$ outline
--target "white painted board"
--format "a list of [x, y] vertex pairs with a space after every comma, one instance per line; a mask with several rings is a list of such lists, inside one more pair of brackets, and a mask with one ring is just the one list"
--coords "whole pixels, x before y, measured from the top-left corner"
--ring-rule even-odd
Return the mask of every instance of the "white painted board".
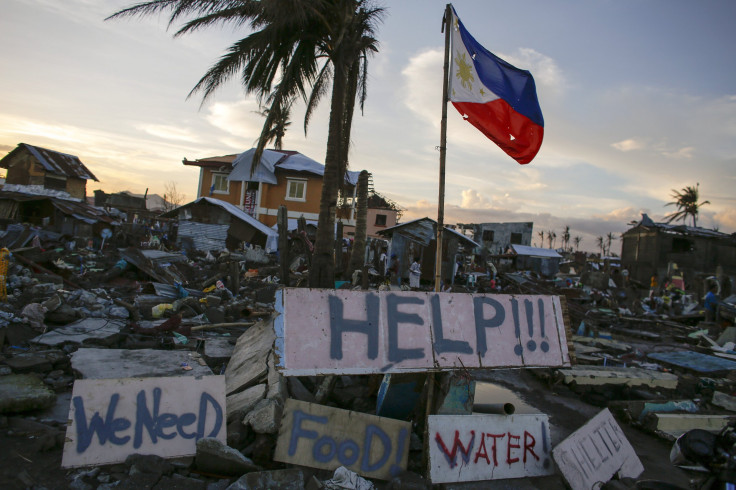
[[518, 415], [434, 415], [429, 417], [429, 451], [430, 477], [433, 484], [441, 483], [477, 481], [544, 476], [555, 473], [551, 458], [551, 446], [547, 414], [520, 414]]
[[287, 288], [277, 291], [276, 309], [279, 314], [274, 322], [278, 366], [284, 375], [291, 376], [330, 374], [368, 374], [496, 367], [557, 367], [570, 365], [560, 299], [556, 296], [476, 294], [392, 291], [359, 291]]
[[205, 437], [213, 437], [226, 443], [225, 382], [224, 376], [206, 376], [201, 378], [185, 377], [134, 378], [110, 379], [91, 379], [77, 380], [74, 385], [61, 467], [75, 467], [117, 463], [123, 462], [129, 454], [152, 454], [167, 458], [194, 455], [196, 451], [196, 440]]
[[637, 478], [644, 470], [643, 465], [618, 424], [608, 409], [604, 409], [586, 424], [556, 446], [553, 451], [553, 457], [572, 490], [587, 490], [594, 487], [599, 482], [607, 483], [616, 473], [621, 477]]

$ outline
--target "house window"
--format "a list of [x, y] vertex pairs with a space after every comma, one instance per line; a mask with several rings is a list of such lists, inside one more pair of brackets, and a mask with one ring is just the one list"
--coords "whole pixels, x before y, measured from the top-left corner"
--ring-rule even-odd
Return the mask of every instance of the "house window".
[[387, 219], [387, 215], [383, 214], [377, 214], [376, 216], [375, 225], [378, 226], [386, 226]]
[[306, 187], [307, 183], [306, 180], [288, 179], [287, 182], [287, 190], [285, 200], [296, 201], [306, 201]]
[[482, 237], [482, 241], [485, 242], [493, 242], [494, 240], [494, 230], [483, 230]]
[[513, 244], [522, 244], [522, 233], [516, 233], [512, 232], [511, 234], [510, 243]]
[[229, 194], [229, 182], [227, 179], [227, 174], [219, 174], [215, 173], [212, 177], [212, 182], [211, 193]]

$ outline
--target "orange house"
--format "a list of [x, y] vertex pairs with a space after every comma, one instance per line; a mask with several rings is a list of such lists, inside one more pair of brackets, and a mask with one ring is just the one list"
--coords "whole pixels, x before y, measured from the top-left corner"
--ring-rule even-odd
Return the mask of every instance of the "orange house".
[[[278, 208], [282, 205], [286, 205], [288, 218], [298, 218], [303, 216], [308, 220], [318, 220], [324, 170], [324, 165], [313, 160], [296, 151], [276, 150], [264, 150], [264, 154], [254, 173], [250, 173], [254, 148], [238, 155], [229, 155], [192, 160], [183, 159], [183, 165], [200, 167], [200, 172], [197, 197], [211, 197], [233, 204], [266, 225], [273, 226], [277, 221]], [[355, 187], [359, 172], [347, 172], [345, 176], [349, 207], [342, 219], [347, 226], [355, 226]]]

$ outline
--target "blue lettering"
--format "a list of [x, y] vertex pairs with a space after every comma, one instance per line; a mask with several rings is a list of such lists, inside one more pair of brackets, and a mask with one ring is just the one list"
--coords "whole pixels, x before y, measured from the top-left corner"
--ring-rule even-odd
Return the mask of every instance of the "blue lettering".
[[207, 414], [207, 404], [209, 403], [215, 411], [215, 421], [213, 429], [206, 437], [214, 437], [219, 433], [223, 420], [223, 410], [217, 402], [214, 397], [205, 392], [203, 392], [200, 399], [200, 405], [197, 429], [197, 440], [204, 437], [205, 426]]
[[[344, 441], [339, 445], [337, 453], [338, 459], [341, 464], [348, 467], [354, 464], [358, 459], [360, 450], [358, 444], [354, 441], [349, 439]], [[348, 456], [348, 450], [350, 453]]]
[[[386, 462], [391, 454], [392, 446], [389, 436], [379, 427], [372, 424], [369, 424], [366, 428], [363, 457], [361, 463], [361, 471], [368, 472], [376, 471], [382, 467]], [[383, 445], [384, 451], [378, 462], [371, 464], [370, 461], [370, 457], [373, 440], [373, 435], [378, 436]]]
[[168, 440], [172, 439], [176, 436], [176, 432], [172, 432], [167, 435], [164, 431], [165, 428], [172, 427], [176, 426], [177, 422], [177, 416], [173, 414], [169, 413], [163, 413], [158, 419], [156, 424], [156, 428], [157, 436], [163, 439]]
[[296, 452], [299, 438], [302, 437], [309, 439], [316, 439], [318, 435], [317, 431], [306, 430], [301, 427], [302, 420], [309, 420], [321, 424], [327, 424], [328, 420], [327, 416], [317, 416], [309, 414], [300, 410], [294, 410], [292, 428], [288, 453], [292, 457]]
[[183, 413], [179, 418], [176, 425], [177, 431], [181, 437], [187, 439], [191, 439], [196, 437], [197, 433], [186, 433], [183, 429], [188, 426], [194, 423], [196, 419], [195, 413]]
[[[477, 352], [483, 357], [487, 351], [486, 328], [498, 328], [503, 324], [505, 317], [505, 311], [503, 305], [496, 300], [489, 297], [481, 296], [473, 296], [474, 308], [474, 313], [477, 343]], [[496, 314], [491, 318], [485, 318], [483, 313], [484, 305], [488, 305], [494, 308]]]
[[465, 341], [446, 339], [444, 337], [439, 295], [434, 294], [430, 299], [432, 314], [432, 324], [434, 340], [434, 349], [437, 354], [441, 354], [445, 352], [453, 352], [467, 354], [472, 354], [473, 350], [469, 343]]
[[153, 415], [149, 411], [147, 405], [145, 390], [141, 390], [136, 397], [136, 419], [133, 448], [138, 449], [142, 444], [143, 440], [143, 426], [147, 429], [150, 438], [153, 444], [157, 444], [157, 437], [156, 422], [158, 415], [162, 390], [159, 388], [154, 388], [153, 393]]
[[93, 438], [96, 432], [100, 446], [105, 444], [107, 440], [116, 445], [123, 445], [129, 441], [131, 436], [117, 437], [116, 432], [123, 431], [130, 427], [130, 421], [124, 418], [115, 419], [114, 414], [120, 395], [115, 393], [111, 398], [104, 422], [97, 411], [90, 420], [89, 426], [87, 423], [83, 399], [78, 396], [73, 398], [73, 402], [75, 409], [75, 418], [77, 429], [77, 453], [83, 453], [91, 444]]
[[372, 359], [376, 359], [378, 355], [379, 331], [378, 333], [380, 304], [378, 296], [372, 293], [365, 294], [366, 312], [367, 320], [349, 320], [344, 318], [344, 306], [341, 299], [332, 295], [328, 297], [328, 302], [330, 314], [330, 333], [331, 337], [330, 348], [330, 358], [339, 360], [343, 358], [342, 349], [342, 334], [345, 332], [353, 332], [365, 334], [368, 338], [367, 358]]
[[[325, 435], [320, 438], [316, 442], [313, 447], [313, 456], [315, 460], [322, 463], [326, 463], [333, 459], [336, 453], [337, 449], [337, 445], [334, 439], [330, 437]], [[328, 450], [327, 453], [323, 452], [322, 448], [327, 446]]]
[[424, 349], [420, 348], [403, 349], [398, 346], [398, 324], [405, 323], [423, 325], [424, 321], [418, 314], [412, 313], [406, 313], [398, 311], [398, 306], [402, 304], [414, 304], [423, 305], [424, 301], [420, 298], [414, 296], [404, 297], [393, 294], [387, 294], [386, 299], [388, 330], [388, 359], [392, 362], [400, 362], [409, 359], [420, 359], [424, 357]]

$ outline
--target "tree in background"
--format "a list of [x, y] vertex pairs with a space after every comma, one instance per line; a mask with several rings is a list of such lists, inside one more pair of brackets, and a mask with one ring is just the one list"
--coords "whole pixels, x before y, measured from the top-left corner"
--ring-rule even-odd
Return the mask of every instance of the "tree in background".
[[547, 238], [549, 246], [549, 248], [553, 248], [553, 243], [556, 238], [557, 237], [555, 232], [550, 230], [550, 231], [547, 232]]
[[666, 204], [666, 206], [673, 205], [677, 207], [677, 211], [665, 217], [668, 224], [675, 220], [681, 220], [685, 222], [688, 216], [692, 217], [693, 228], [697, 226], [697, 218], [700, 207], [706, 204], [710, 204], [708, 200], [699, 202], [699, 182], [695, 187], [689, 186], [684, 187], [681, 191], [672, 190], [672, 196], [675, 200]]
[[603, 236], [597, 236], [596, 241], [597, 245], [601, 251], [601, 256], [602, 258], [605, 254], [605, 240]]
[[367, 230], [367, 211], [368, 189], [368, 179], [369, 175], [367, 171], [363, 170], [359, 174], [356, 192], [357, 203], [356, 204], [356, 224], [353, 245], [347, 275], [350, 278], [355, 270], [362, 270], [365, 263], [365, 254]]
[[580, 251], [579, 250], [579, 246], [582, 240], [582, 237], [578, 236], [575, 236], [573, 239], [573, 244], [574, 242], [576, 252]]
[[570, 227], [569, 226], [565, 226], [562, 236], [563, 250], [568, 251], [569, 244], [571, 237], [570, 231]]
[[[273, 142], [273, 148], [277, 150], [283, 150], [283, 139], [288, 128], [291, 124], [290, 117], [292, 104], [294, 99], [291, 100], [286, 102], [284, 106], [275, 108], [274, 110], [279, 112], [274, 116], [272, 125], [268, 130], [266, 136], [265, 134], [266, 145]], [[272, 109], [268, 107], [261, 107], [261, 110], [256, 112], [267, 120]]]
[[613, 233], [609, 232], [606, 236], [606, 242], [608, 251], [606, 255], [611, 256], [611, 249], [612, 241], [614, 240], [614, 236]]
[[163, 207], [165, 213], [178, 207], [183, 203], [185, 199], [185, 195], [179, 192], [176, 185], [176, 182], [172, 181], [168, 181], [164, 186]]
[[334, 287], [334, 228], [338, 190], [343, 186], [347, 166], [352, 121], [356, 100], [362, 109], [366, 98], [367, 58], [379, 50], [375, 34], [377, 26], [384, 9], [372, 7], [368, 0], [293, 0], [288, 2], [275, 0], [151, 0], [124, 9], [109, 17], [146, 16], [169, 12], [169, 24], [189, 18], [174, 35], [178, 36], [217, 25], [250, 26], [250, 34], [232, 44], [225, 53], [198, 82], [189, 94], [201, 93], [204, 101], [226, 82], [238, 75], [246, 92], [256, 94], [260, 101], [269, 100], [270, 104], [253, 161], [257, 165], [278, 117], [295, 97], [301, 96], [307, 104], [304, 126], [306, 130], [310, 118], [323, 96], [330, 92], [330, 111], [324, 175], [317, 234], [310, 273], [310, 287]]
[[544, 247], [545, 232], [542, 230], [541, 229], [538, 233], [538, 234], [540, 241], [539, 247], [542, 248]]

